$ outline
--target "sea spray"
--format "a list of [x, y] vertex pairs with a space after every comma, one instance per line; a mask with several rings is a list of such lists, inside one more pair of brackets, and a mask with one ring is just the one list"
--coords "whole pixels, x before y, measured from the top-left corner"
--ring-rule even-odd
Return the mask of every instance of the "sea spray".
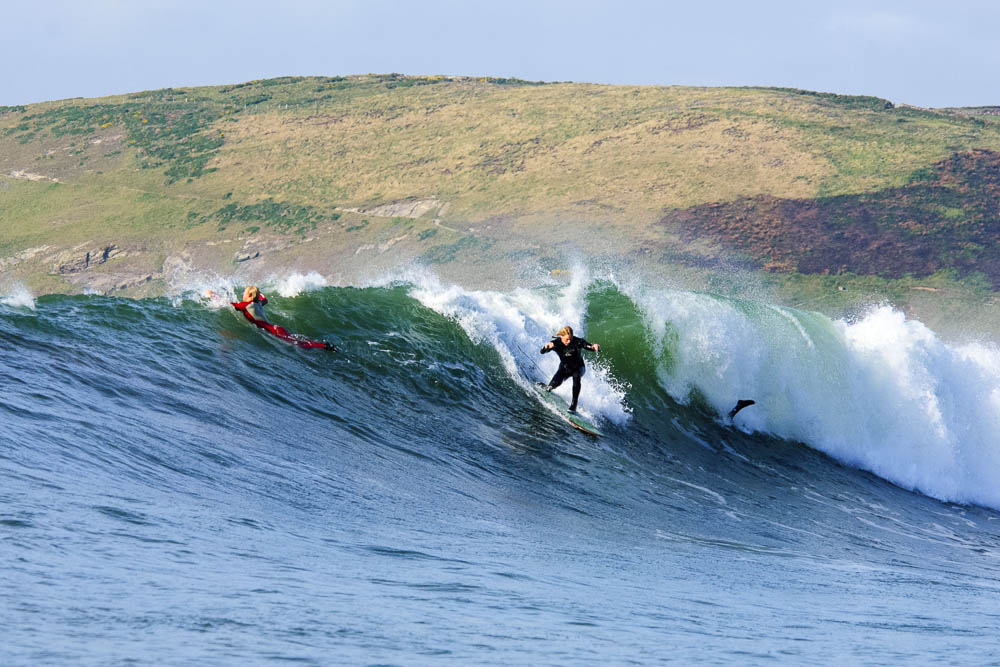
[[886, 306], [877, 307], [856, 322], [834, 321], [820, 314], [713, 295], [664, 290], [631, 295], [646, 315], [655, 356], [661, 360], [657, 374], [662, 387], [682, 404], [698, 393], [722, 416], [738, 399], [749, 398], [758, 402], [738, 415], [736, 427], [764, 432], [816, 448], [852, 466], [861, 467], [895, 483], [941, 499], [1000, 507], [1000, 368], [1000, 351], [988, 344], [949, 345], [941, 340], [927, 327]]
[[[243, 288], [252, 283], [245, 280], [241, 281], [231, 276], [187, 270], [177, 270], [172, 275], [169, 296], [176, 307], [185, 300], [199, 301], [205, 306], [215, 309], [229, 306], [231, 300], [238, 300], [241, 296]], [[290, 298], [328, 286], [327, 279], [315, 271], [304, 274], [293, 272], [282, 275], [273, 275], [256, 283], [266, 295], [273, 292], [283, 297]]]
[[26, 286], [19, 283], [13, 286], [6, 295], [0, 296], [0, 304], [8, 307], [17, 308], [24, 308], [32, 310], [36, 310], [36, 300]]
[[319, 289], [328, 285], [327, 279], [315, 271], [304, 274], [294, 272], [283, 277], [279, 278], [273, 276], [264, 282], [264, 285], [273, 285], [278, 294], [284, 297], [295, 297], [302, 293]]
[[[470, 290], [454, 285], [443, 286], [437, 278], [429, 274], [417, 276], [411, 295], [427, 307], [454, 319], [474, 342], [488, 344], [497, 351], [508, 373], [518, 384], [528, 389], [533, 382], [544, 382], [551, 378], [559, 365], [555, 355], [540, 355], [539, 350], [563, 325], [570, 323], [581, 337], [584, 333], [585, 296], [589, 278], [582, 272], [574, 277], [567, 288], [517, 289], [509, 293]], [[598, 360], [590, 363], [580, 396], [580, 410], [585, 414], [602, 417], [623, 425], [629, 418], [629, 411], [625, 405], [623, 388]], [[569, 395], [570, 387], [568, 383], [556, 391]]]
[[171, 275], [168, 296], [175, 307], [180, 307], [184, 301], [199, 301], [203, 306], [217, 310], [229, 306], [230, 301], [238, 298], [239, 285], [232, 278], [213, 273], [204, 273], [191, 270], [177, 270]]
[[1000, 407], [996, 401], [1000, 393], [1000, 351], [993, 345], [974, 343], [956, 346], [944, 342], [920, 322], [906, 319], [901, 312], [882, 306], [856, 323], [839, 322], [860, 387], [856, 412], [844, 416], [866, 426], [851, 449], [863, 466], [892, 481], [944, 499], [1000, 506]]

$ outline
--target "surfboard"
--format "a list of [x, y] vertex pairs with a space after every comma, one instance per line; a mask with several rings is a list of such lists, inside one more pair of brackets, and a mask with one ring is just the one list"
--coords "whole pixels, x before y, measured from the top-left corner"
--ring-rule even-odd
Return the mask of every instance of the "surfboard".
[[593, 436], [598, 437], [603, 435], [597, 427], [579, 413], [572, 413], [568, 411], [569, 405], [564, 399], [552, 392], [548, 392], [542, 387], [536, 385], [534, 389], [541, 399], [553, 407], [559, 415], [573, 427], [586, 433]]

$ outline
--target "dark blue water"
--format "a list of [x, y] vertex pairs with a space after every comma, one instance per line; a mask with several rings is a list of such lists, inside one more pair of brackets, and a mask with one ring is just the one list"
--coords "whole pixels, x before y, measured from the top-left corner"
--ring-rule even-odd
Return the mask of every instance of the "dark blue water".
[[[588, 337], [603, 340], [608, 353], [593, 365], [582, 404], [608, 435], [597, 440], [571, 429], [526, 390], [542, 359], [506, 359], [501, 349], [404, 287], [372, 289], [328, 288], [289, 298], [272, 297], [271, 317], [296, 332], [337, 341], [343, 354], [296, 349], [253, 329], [232, 312], [202, 303], [64, 296], [39, 298], [34, 309], [0, 306], [0, 662], [6, 665], [226, 664], [646, 664], [660, 662], [719, 664], [985, 664], [1000, 660], [1000, 514], [986, 507], [953, 504], [902, 488], [798, 442], [725, 425], [707, 398], [681, 404], [657, 383], [651, 350], [623, 295], [603, 290], [582, 297]], [[538, 314], [526, 313], [526, 331], [549, 325]]]

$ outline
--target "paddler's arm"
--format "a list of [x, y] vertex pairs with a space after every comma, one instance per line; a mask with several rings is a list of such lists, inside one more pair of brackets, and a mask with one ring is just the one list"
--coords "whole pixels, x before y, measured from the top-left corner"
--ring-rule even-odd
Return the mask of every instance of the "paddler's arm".
[[592, 351], [599, 352], [600, 348], [600, 344], [592, 344], [586, 341], [587, 340], [582, 340], [584, 349]]
[[544, 354], [548, 352], [554, 348], [554, 340], [549, 342], [540, 350], [540, 354]]

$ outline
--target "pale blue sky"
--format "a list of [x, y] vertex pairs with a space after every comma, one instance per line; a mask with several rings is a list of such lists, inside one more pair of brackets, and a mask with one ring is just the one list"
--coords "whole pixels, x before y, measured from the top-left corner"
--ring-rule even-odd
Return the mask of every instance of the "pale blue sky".
[[877, 96], [917, 106], [1000, 105], [1000, 1], [844, 0], [839, 2], [775, 1], [507, 0], [496, 2], [353, 0], [36, 0], [27, 3], [4, 0], [0, 13], [0, 104], [16, 104], [78, 96], [88, 97], [173, 86], [221, 84], [285, 75], [336, 75], [373, 72], [508, 76], [534, 80], [637, 84], [724, 85], [768, 85]]

